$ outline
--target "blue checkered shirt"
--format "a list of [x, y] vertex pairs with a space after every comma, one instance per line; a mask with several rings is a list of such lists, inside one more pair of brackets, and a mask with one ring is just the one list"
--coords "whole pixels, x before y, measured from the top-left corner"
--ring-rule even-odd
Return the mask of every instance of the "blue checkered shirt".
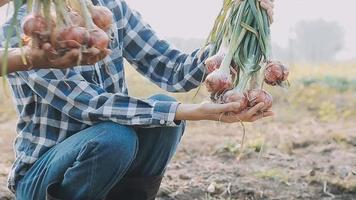
[[[165, 90], [172, 92], [181, 92], [188, 91], [199, 86], [204, 75], [205, 69], [203, 62], [208, 53], [207, 49], [202, 55], [196, 51], [189, 55], [173, 48], [166, 41], [159, 39], [150, 26], [143, 21], [138, 13], [130, 9], [124, 1], [118, 0], [100, 0], [99, 4], [106, 6], [113, 12], [114, 16], [113, 34], [114, 38], [110, 45], [111, 55], [95, 65], [87, 66], [79, 66], [68, 70], [42, 69], [12, 73], [7, 76], [11, 87], [19, 118], [17, 125], [17, 135], [14, 146], [16, 158], [9, 176], [8, 186], [14, 192], [17, 183], [37, 160], [52, 147], [74, 134], [99, 122], [110, 121], [125, 125], [146, 127], [169, 126], [175, 126], [174, 119], [178, 103], [139, 99], [129, 96], [125, 81], [123, 64], [124, 58], [141, 74]], [[11, 22], [9, 20], [0, 30], [0, 41], [2, 46], [7, 31]], [[12, 48], [18, 46], [18, 38], [13, 36], [11, 44]], [[26, 13], [24, 6], [21, 10], [20, 21]]]

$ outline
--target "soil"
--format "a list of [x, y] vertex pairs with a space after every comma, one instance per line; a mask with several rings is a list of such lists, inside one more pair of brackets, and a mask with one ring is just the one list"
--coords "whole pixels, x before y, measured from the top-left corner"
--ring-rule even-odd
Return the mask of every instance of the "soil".
[[[329, 199], [356, 200], [356, 131], [353, 121], [345, 122], [325, 123], [316, 121], [312, 119], [302, 119], [297, 122], [283, 122], [276, 120], [266, 120], [252, 124], [246, 124], [246, 138], [242, 152], [240, 146], [243, 132], [241, 125], [226, 125], [217, 123], [205, 122], [190, 123], [186, 131], [179, 149], [173, 161], [169, 166], [163, 183], [157, 199], [162, 200], [170, 200], [174, 199], [189, 200], [240, 199], [244, 200], [265, 199], [271, 200], [310, 199]], [[13, 198], [6, 188], [6, 180], [13, 158], [12, 144], [15, 134], [14, 128], [15, 120], [0, 122], [0, 150], [1, 154], [0, 167], [0, 200]]]

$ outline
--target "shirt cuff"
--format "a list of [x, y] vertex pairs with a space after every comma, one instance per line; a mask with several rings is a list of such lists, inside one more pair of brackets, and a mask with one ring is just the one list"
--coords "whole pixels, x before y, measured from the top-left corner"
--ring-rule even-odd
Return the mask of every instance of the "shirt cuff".
[[153, 112], [152, 117], [154, 126], [155, 125], [164, 126], [168, 126], [173, 127], [178, 125], [180, 125], [175, 122], [175, 117], [178, 106], [181, 103], [176, 102], [162, 101], [156, 101], [153, 108]]

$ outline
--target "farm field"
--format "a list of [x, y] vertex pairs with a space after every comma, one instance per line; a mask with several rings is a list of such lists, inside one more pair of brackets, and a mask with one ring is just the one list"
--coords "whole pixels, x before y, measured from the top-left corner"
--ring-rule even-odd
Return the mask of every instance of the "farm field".
[[[242, 151], [240, 147], [243, 131], [240, 124], [227, 125], [219, 123], [203, 122], [190, 122], [177, 153], [167, 171], [158, 199], [163, 200], [195, 200], [246, 199], [250, 200], [265, 199], [285, 200], [294, 199], [329, 199], [356, 200], [356, 64], [336, 64], [332, 66], [321, 66], [295, 65], [291, 67], [291, 86], [288, 90], [284, 89], [266, 87], [274, 96], [274, 110], [277, 115], [273, 118], [260, 121], [253, 124], [246, 123], [246, 136], [245, 147]], [[16, 115], [12, 107], [10, 97], [1, 96], [0, 109], [0, 199], [14, 199], [6, 188], [7, 174], [11, 166], [13, 155], [12, 143], [15, 136]], [[127, 66], [126, 74], [131, 94], [140, 97], [145, 97], [162, 91], [141, 77], [133, 70]], [[207, 99], [207, 93], [203, 87], [197, 96], [193, 98], [195, 91], [185, 94], [173, 94], [177, 99], [183, 102], [200, 102]]]

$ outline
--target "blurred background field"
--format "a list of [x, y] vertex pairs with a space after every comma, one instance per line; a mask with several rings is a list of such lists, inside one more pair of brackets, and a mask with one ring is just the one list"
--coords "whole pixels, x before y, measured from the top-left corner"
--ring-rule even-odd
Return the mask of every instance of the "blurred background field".
[[[274, 109], [276, 116], [272, 119], [268, 119], [252, 124], [245, 124], [247, 133], [246, 148], [242, 151], [240, 145], [243, 131], [239, 124], [229, 125], [212, 122], [190, 122], [178, 152], [168, 170], [160, 195], [160, 199], [327, 199], [333, 197], [340, 199], [356, 199], [356, 130], [355, 126], [356, 114], [356, 65], [338, 63], [331, 65], [301, 65], [295, 64], [291, 65], [290, 89], [266, 87], [274, 96]], [[2, 95], [0, 109], [0, 148], [2, 158], [0, 162], [0, 179], [1, 183], [0, 196], [11, 196], [4, 187], [7, 173], [13, 159], [12, 143], [15, 136], [15, 129], [16, 117], [10, 97]], [[137, 97], [145, 98], [155, 93], [166, 93], [138, 74], [130, 65], [126, 64], [126, 73], [130, 94]], [[180, 102], [195, 103], [208, 100], [206, 91], [203, 86], [195, 98], [196, 90], [182, 94], [169, 94], [176, 97]], [[235, 159], [242, 154], [240, 160]]]
[[[340, 0], [338, 5], [343, 12], [335, 12], [335, 5], [323, 0], [276, 1], [276, 21], [272, 27], [274, 56], [290, 67], [290, 89], [265, 87], [274, 97], [273, 109], [277, 115], [273, 118], [267, 119], [252, 124], [246, 123], [246, 134], [245, 149], [240, 148], [243, 130], [240, 124], [227, 125], [216, 122], [190, 122], [177, 154], [168, 169], [158, 199], [206, 200], [235, 199], [286, 199], [329, 199], [352, 200], [356, 199], [356, 55], [354, 36], [356, 32], [355, 17], [350, 10], [355, 6], [353, 1]], [[178, 48], [186, 52], [190, 52], [201, 46], [208, 31], [219, 8], [220, 1], [213, 1], [205, 8], [209, 11], [201, 14], [199, 4], [207, 5], [205, 1], [199, 0], [193, 2], [188, 0], [174, 1], [154, 0], [147, 2], [128, 0], [131, 5], [141, 11], [143, 15], [152, 25], [155, 30]], [[7, 174], [13, 160], [12, 144], [15, 136], [16, 114], [13, 107], [10, 92], [4, 92], [3, 82], [0, 81], [1, 94], [0, 99], [0, 199], [13, 199], [5, 187]], [[155, 93], [166, 93], [138, 74], [130, 65], [126, 64], [125, 68], [130, 94], [137, 97], [145, 98]], [[182, 94], [171, 94], [183, 103], [197, 103], [208, 100], [206, 91], [203, 86], [195, 98], [196, 90]], [[0, 25], [5, 19], [4, 8], [0, 8]], [[181, 8], [188, 6], [182, 4], [190, 4], [186, 10], [184, 16], [180, 16]], [[157, 16], [157, 4], [164, 10]], [[162, 21], [162, 14], [168, 19]]]

